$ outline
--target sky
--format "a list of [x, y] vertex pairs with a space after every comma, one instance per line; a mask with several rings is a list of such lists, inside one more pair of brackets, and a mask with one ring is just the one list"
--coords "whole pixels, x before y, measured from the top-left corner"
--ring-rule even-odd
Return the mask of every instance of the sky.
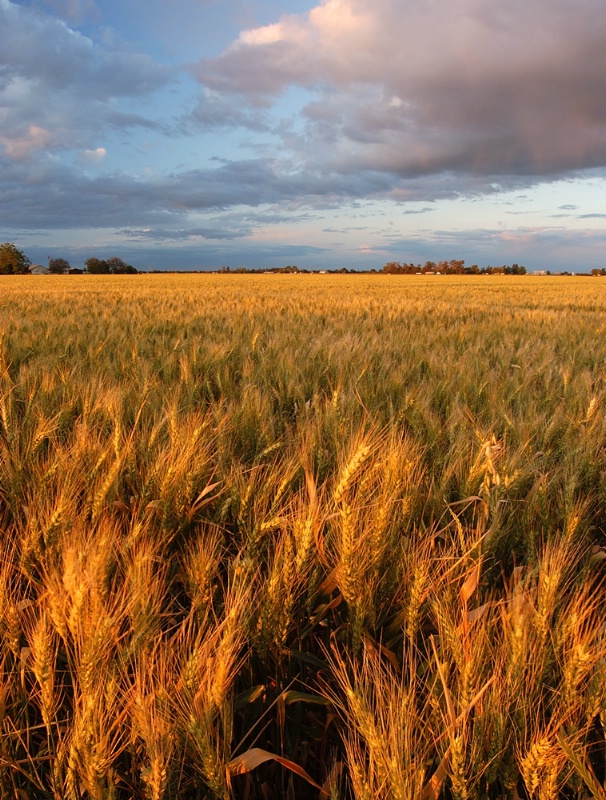
[[88, 257], [118, 256], [142, 270], [296, 266], [309, 269], [378, 269], [390, 261], [422, 263], [454, 258], [482, 266], [520, 263], [530, 270], [585, 271], [606, 265], [606, 17], [600, 0], [234, 0], [0, 0], [0, 241], [13, 241], [37, 264], [59, 256], [80, 267]]

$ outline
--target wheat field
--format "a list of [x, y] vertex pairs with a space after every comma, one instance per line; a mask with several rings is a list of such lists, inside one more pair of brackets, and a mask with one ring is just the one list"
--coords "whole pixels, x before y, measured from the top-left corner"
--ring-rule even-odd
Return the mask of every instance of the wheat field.
[[605, 798], [606, 684], [606, 281], [586, 278], [283, 275], [141, 275], [4, 277], [0, 285], [0, 797], [61, 800], [319, 798], [363, 800], [540, 800]]

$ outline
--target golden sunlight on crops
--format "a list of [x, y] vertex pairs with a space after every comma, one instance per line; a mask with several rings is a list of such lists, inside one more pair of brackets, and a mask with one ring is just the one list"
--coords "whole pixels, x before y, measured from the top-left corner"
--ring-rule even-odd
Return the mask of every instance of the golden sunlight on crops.
[[605, 635], [606, 489], [606, 282], [587, 278], [169, 275], [110, 277], [84, 276], [3, 278], [0, 287], [0, 702], [0, 796], [5, 799], [350, 798], [354, 800], [511, 800], [604, 797], [606, 686]]

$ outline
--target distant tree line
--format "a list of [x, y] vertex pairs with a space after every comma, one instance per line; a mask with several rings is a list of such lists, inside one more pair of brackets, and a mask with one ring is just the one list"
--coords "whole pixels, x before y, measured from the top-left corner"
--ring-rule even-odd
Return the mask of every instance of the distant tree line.
[[[106, 260], [92, 257], [85, 260], [85, 271], [91, 274], [136, 274], [137, 270], [132, 265], [126, 264], [120, 257], [112, 257]], [[62, 258], [49, 259], [49, 272], [56, 274], [80, 273], [84, 270], [76, 270], [72, 269], [68, 261]]]
[[[479, 267], [475, 264], [466, 268], [464, 260], [453, 259], [449, 261], [427, 261], [424, 265], [411, 263], [389, 262], [381, 269], [362, 270], [348, 269], [344, 267], [336, 269], [321, 270], [330, 274], [395, 274], [404, 275], [427, 274], [469, 275], [487, 274], [492, 275], [504, 274], [511, 275], [522, 275], [527, 274], [526, 268], [515, 263], [511, 265]], [[250, 274], [269, 273], [276, 274], [309, 273], [318, 272], [318, 270], [301, 269], [296, 266], [289, 265], [282, 267], [260, 268], [251, 268], [241, 267], [232, 269], [227, 265], [216, 271], [225, 274]]]
[[[32, 265], [31, 261], [14, 243], [6, 242], [0, 245], [0, 274], [28, 274]], [[126, 263], [119, 257], [112, 257], [105, 260], [92, 257], [85, 261], [85, 270], [91, 274], [137, 274], [137, 269], [131, 265]], [[68, 260], [59, 257], [48, 259], [48, 271], [53, 274], [81, 274], [84, 270], [72, 268]]]
[[526, 268], [515, 263], [510, 266], [506, 265], [500, 266], [489, 266], [482, 268], [475, 264], [466, 268], [464, 259], [453, 259], [449, 261], [427, 261], [424, 265], [409, 263], [389, 262], [382, 268], [381, 272], [387, 274], [400, 274], [404, 275], [425, 274], [470, 275], [486, 274], [491, 275], [523, 275], [527, 273]]
[[217, 271], [222, 274], [254, 274], [265, 273], [284, 274], [305, 273], [310, 271], [308, 270], [300, 269], [295, 265], [288, 265], [283, 267], [263, 268], [251, 268], [241, 267], [232, 269], [228, 266], [223, 266]]
[[344, 267], [333, 269], [310, 269], [300, 268], [294, 264], [281, 267], [273, 267], [251, 268], [244, 267], [232, 268], [226, 265], [215, 271], [221, 274], [315, 274], [319, 273], [336, 274], [349, 274], [358, 275], [371, 273], [378, 274], [376, 269], [369, 270], [349, 269]]
[[91, 274], [136, 274], [138, 270], [131, 265], [125, 263], [120, 257], [114, 257], [104, 260], [92, 257], [87, 259], [85, 262], [86, 271]]
[[[85, 271], [91, 274], [136, 274], [137, 270], [132, 265], [126, 264], [120, 257], [114, 257], [104, 260], [94, 257], [90, 257], [85, 262]], [[49, 272], [56, 274], [67, 274], [82, 273], [84, 270], [73, 269], [68, 261], [63, 258], [50, 258], [48, 265]]]

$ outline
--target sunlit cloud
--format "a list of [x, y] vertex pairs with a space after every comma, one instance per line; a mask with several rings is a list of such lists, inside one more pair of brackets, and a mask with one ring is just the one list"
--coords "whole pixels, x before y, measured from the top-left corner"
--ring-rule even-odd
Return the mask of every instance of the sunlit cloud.
[[606, 164], [606, 97], [603, 91], [606, 67], [600, 55], [606, 35], [606, 23], [596, 0], [540, 0], [532, 4], [514, 0], [506, 5], [475, 0], [454, 4], [449, 0], [425, 3], [397, 0], [327, 0], [306, 14], [285, 17], [281, 22], [242, 33], [235, 44], [218, 58], [199, 62], [198, 80], [217, 91], [256, 98], [260, 95], [277, 97], [287, 86], [296, 85], [315, 90], [317, 99], [304, 110], [307, 127], [299, 149], [309, 165], [332, 162], [339, 170], [378, 169], [406, 175], [424, 174], [449, 170], [487, 175], [513, 174], [539, 176]]
[[31, 153], [48, 148], [53, 143], [53, 136], [52, 132], [42, 127], [35, 125], [30, 125], [27, 130], [23, 135], [14, 137], [0, 135], [0, 156], [2, 153], [12, 159], [19, 160], [27, 158]]
[[97, 163], [102, 161], [106, 157], [107, 153], [106, 149], [103, 147], [98, 147], [94, 149], [87, 149], [82, 152], [80, 156], [80, 160], [84, 163]]

